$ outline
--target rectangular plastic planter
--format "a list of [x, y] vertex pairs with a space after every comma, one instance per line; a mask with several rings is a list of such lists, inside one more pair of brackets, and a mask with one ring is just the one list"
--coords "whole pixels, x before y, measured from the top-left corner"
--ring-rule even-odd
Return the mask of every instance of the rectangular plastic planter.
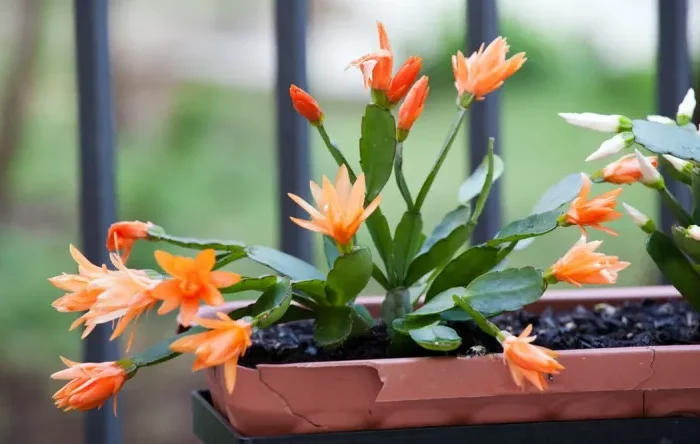
[[[700, 345], [685, 346], [641, 347], [562, 351], [560, 361], [567, 369], [553, 380], [548, 391], [541, 393], [533, 389], [522, 390], [513, 384], [499, 354], [475, 358], [415, 358], [308, 363], [280, 365], [260, 365], [255, 369], [239, 367], [236, 388], [231, 396], [224, 391], [222, 370], [215, 368], [206, 372], [214, 407], [225, 416], [233, 427], [245, 436], [274, 436], [369, 430], [407, 429], [491, 424], [534, 423], [685, 416], [700, 417]], [[550, 306], [557, 310], [578, 305], [592, 306], [599, 303], [619, 304], [627, 300], [655, 299], [659, 302], [680, 297], [672, 287], [657, 286], [547, 292], [541, 301], [527, 308], [534, 311]], [[363, 298], [362, 302], [374, 313], [378, 313], [380, 298]], [[531, 430], [526, 427], [509, 425], [511, 430]], [[695, 433], [693, 443], [700, 443], [700, 434]], [[625, 437], [614, 432], [617, 442]], [[628, 441], [633, 442], [665, 442], [661, 441]]]
[[509, 424], [439, 427], [415, 429], [409, 429], [329, 433], [248, 438], [240, 435], [213, 406], [208, 390], [192, 393], [193, 433], [204, 444], [384, 444], [388, 443], [415, 444], [430, 442], [445, 444], [462, 444], [466, 442], [484, 442], [518, 444], [589, 444], [593, 442], [600, 444], [697, 444], [700, 433], [700, 418], [656, 418]]

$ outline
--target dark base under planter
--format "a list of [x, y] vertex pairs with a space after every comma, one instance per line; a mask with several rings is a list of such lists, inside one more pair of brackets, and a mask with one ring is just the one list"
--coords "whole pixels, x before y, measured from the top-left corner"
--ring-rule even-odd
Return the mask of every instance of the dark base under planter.
[[473, 442], [487, 442], [513, 444], [589, 444], [594, 441], [598, 444], [697, 444], [700, 440], [700, 418], [654, 418], [532, 423], [460, 426], [393, 430], [349, 432], [249, 438], [241, 436], [212, 405], [209, 391], [199, 391], [192, 394], [193, 431], [203, 444], [307, 444], [383, 444], [389, 442], [412, 444], [435, 442], [442, 444]]

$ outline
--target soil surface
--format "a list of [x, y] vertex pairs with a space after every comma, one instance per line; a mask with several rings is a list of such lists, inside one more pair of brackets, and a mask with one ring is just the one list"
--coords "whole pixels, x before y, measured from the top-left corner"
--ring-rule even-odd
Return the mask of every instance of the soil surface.
[[[683, 345], [700, 343], [700, 316], [685, 302], [670, 302], [661, 304], [649, 301], [644, 303], [631, 303], [618, 307], [602, 304], [592, 310], [579, 307], [573, 310], [553, 312], [550, 308], [539, 314], [522, 311], [504, 314], [492, 319], [502, 329], [518, 334], [529, 324], [533, 324], [533, 334], [537, 335], [536, 344], [557, 350], [666, 345]], [[339, 349], [324, 349], [315, 345], [312, 338], [313, 321], [301, 321], [272, 327], [256, 332], [253, 337], [253, 344], [240, 361], [241, 366], [254, 367], [259, 364], [279, 364], [288, 363], [431, 356], [474, 356], [503, 351], [496, 340], [483, 333], [470, 322], [448, 323], [462, 338], [462, 344], [458, 349], [448, 352], [434, 352], [423, 349], [412, 342], [408, 336], [402, 336], [401, 347], [391, 347], [385, 326], [379, 323], [365, 334], [349, 338]]]

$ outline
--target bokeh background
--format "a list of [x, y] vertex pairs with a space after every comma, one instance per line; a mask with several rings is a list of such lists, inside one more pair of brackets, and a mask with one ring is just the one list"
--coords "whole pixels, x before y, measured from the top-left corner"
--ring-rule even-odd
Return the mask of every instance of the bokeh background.
[[[151, 220], [177, 234], [235, 239], [277, 245], [277, 214], [274, 93], [275, 56], [272, 0], [112, 0], [110, 26], [116, 111], [119, 219]], [[47, 277], [75, 270], [67, 250], [69, 243], [78, 243], [78, 145], [72, 1], [65, 0], [0, 0], [0, 443], [82, 443], [81, 415], [57, 412], [49, 396], [61, 386], [47, 376], [61, 367], [58, 355], [81, 360], [79, 333], [66, 331], [74, 317], [55, 313], [49, 303], [61, 294], [47, 283]], [[509, 220], [526, 215], [541, 193], [566, 174], [603, 167], [582, 162], [607, 136], [566, 125], [556, 113], [589, 111], [643, 116], [655, 112], [656, 0], [500, 0], [501, 33], [508, 37], [513, 51], [528, 51], [529, 62], [506, 84], [502, 98], [502, 145], [506, 168], [502, 181], [505, 216]], [[375, 19], [384, 20], [399, 60], [414, 54], [424, 57], [424, 71], [430, 75], [431, 90], [424, 115], [417, 122], [405, 147], [405, 169], [410, 188], [417, 189], [437, 154], [455, 109], [449, 56], [464, 45], [464, 0], [309, 0], [308, 67], [310, 89], [327, 113], [327, 128], [352, 162], [356, 162], [360, 118], [368, 98], [357, 70], [343, 71], [349, 60], [376, 47]], [[190, 374], [188, 356], [163, 366], [142, 370], [121, 393], [126, 443], [195, 443], [190, 431], [188, 392], [205, 384], [199, 375]], [[605, 252], [634, 262], [621, 278], [619, 285], [653, 284], [658, 276], [644, 253], [642, 233], [624, 218], [611, 226], [624, 234], [617, 239], [603, 234]], [[425, 205], [428, 230], [457, 202], [457, 189], [468, 169], [465, 132], [456, 144]], [[546, 267], [574, 242], [579, 234], [572, 228], [538, 240], [527, 249], [514, 254], [513, 264]], [[152, 316], [140, 324], [134, 349], [139, 350], [173, 332], [174, 318]], [[335, 172], [335, 164], [312, 132], [312, 171], [315, 178]], [[657, 201], [644, 189], [625, 188], [624, 200], [653, 215]], [[700, 2], [690, 1], [689, 25], [692, 55], [700, 54]], [[402, 212], [402, 201], [391, 180], [382, 202], [392, 226]], [[151, 244], [137, 245], [130, 266], [154, 267]], [[240, 261], [233, 269], [244, 274], [263, 273], [262, 269]]]

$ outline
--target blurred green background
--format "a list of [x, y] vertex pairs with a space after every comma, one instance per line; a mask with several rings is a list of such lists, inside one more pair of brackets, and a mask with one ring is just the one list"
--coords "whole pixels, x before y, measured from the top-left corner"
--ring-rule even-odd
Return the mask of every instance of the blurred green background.
[[[163, 1], [135, 2], [113, 1], [113, 56], [118, 139], [117, 174], [120, 219], [152, 221], [177, 234], [234, 239], [276, 246], [278, 216], [275, 109], [271, 77], [274, 72], [274, 49], [257, 54], [255, 35], [273, 39], [271, 2]], [[0, 143], [0, 321], [0, 442], [57, 442], [80, 442], [80, 414], [63, 414], [54, 409], [49, 396], [60, 387], [47, 376], [61, 367], [58, 354], [80, 361], [79, 333], [66, 331], [74, 316], [55, 313], [49, 303], [61, 294], [47, 283], [47, 277], [76, 270], [68, 254], [68, 243], [79, 244], [78, 207], [78, 151], [71, 1], [32, 1], [0, 0], [3, 48], [0, 52], [0, 114]], [[508, 221], [525, 215], [545, 189], [569, 173], [601, 168], [605, 163], [584, 164], [583, 160], [607, 135], [567, 126], [557, 112], [598, 112], [643, 116], [655, 112], [653, 59], [629, 68], [610, 67], [584, 35], [561, 35], [517, 21], [511, 7], [502, 24], [502, 34], [508, 37], [513, 52], [527, 51], [529, 62], [503, 89], [501, 139], [506, 167], [502, 182], [504, 212]], [[419, 32], [406, 32], [392, 41], [402, 55], [417, 53], [424, 57], [424, 71], [431, 76], [431, 91], [423, 117], [418, 120], [404, 149], [405, 169], [410, 188], [417, 190], [436, 156], [455, 111], [449, 56], [463, 45], [462, 2], [449, 2], [457, 13], [432, 14], [441, 27], [430, 26], [429, 46]], [[344, 63], [327, 62], [328, 45], [324, 36], [350, 32], [375, 44], [373, 21], [361, 15], [337, 30], [326, 22], [348, 12], [348, 2], [311, 2], [309, 65], [312, 91], [316, 92], [313, 79], [326, 79], [316, 95], [327, 117], [327, 130], [356, 165], [359, 124], [366, 100], [357, 71], [343, 72]], [[127, 443], [190, 443], [188, 391], [204, 384], [199, 375], [190, 375], [188, 357], [168, 365], [143, 371], [125, 387], [123, 398]], [[634, 263], [621, 277], [619, 285], [653, 284], [658, 276], [644, 253], [642, 233], [625, 218], [610, 225], [622, 235], [617, 238], [593, 232], [592, 237], [605, 240], [602, 250]], [[428, 230], [457, 203], [457, 190], [469, 166], [466, 159], [466, 131], [462, 133], [428, 198], [425, 217]], [[580, 234], [573, 227], [538, 240], [531, 247], [514, 254], [512, 264], [546, 267], [564, 253]], [[172, 332], [174, 320], [153, 315], [141, 321], [134, 349], [140, 349]], [[335, 165], [312, 131], [313, 178], [335, 174]], [[654, 195], [639, 187], [626, 187], [622, 199], [652, 215], [657, 210]], [[390, 32], [408, 27], [427, 32], [406, 19], [385, 0], [379, 14]], [[402, 202], [392, 179], [383, 195], [383, 208], [393, 227], [402, 211]], [[138, 244], [130, 262], [131, 267], [156, 267], [152, 259], [153, 244]], [[268, 59], [267, 77], [258, 82], [249, 61]], [[230, 268], [245, 274], [263, 273], [261, 268], [241, 261]], [[426, 2], [406, 1], [414, 11], [428, 8]], [[174, 55], [189, 51], [202, 57], [177, 59]], [[624, 33], [646, 34], [644, 27], [631, 27]], [[611, 45], [612, 58], [628, 49]], [[343, 91], [334, 91], [335, 79], [343, 79]], [[349, 60], [360, 53], [342, 53], [339, 60]], [[596, 193], [610, 188], [598, 185]], [[370, 240], [364, 231], [360, 242]]]

